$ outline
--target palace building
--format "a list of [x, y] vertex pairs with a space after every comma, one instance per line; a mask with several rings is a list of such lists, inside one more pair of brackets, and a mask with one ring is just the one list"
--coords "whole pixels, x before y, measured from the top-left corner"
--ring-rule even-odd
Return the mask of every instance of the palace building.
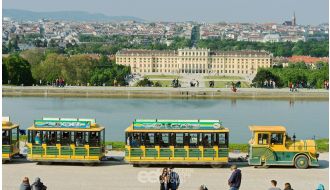
[[132, 74], [139, 74], [143, 75], [148, 74], [193, 74], [216, 75], [224, 75], [247, 76], [256, 74], [258, 68], [267, 68], [272, 66], [272, 54], [265, 51], [254, 51], [250, 50], [240, 51], [210, 51], [210, 49], [196, 48], [184, 48], [176, 51], [160, 50], [149, 50], [125, 49], [121, 50], [116, 53], [116, 63], [123, 65], [130, 66]]

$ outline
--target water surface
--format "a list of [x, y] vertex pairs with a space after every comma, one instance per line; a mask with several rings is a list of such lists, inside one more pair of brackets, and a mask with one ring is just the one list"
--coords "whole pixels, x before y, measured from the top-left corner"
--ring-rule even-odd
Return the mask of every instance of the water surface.
[[124, 141], [124, 131], [131, 123], [135, 118], [146, 119], [219, 119], [223, 121], [223, 125], [230, 129], [230, 142], [246, 143], [251, 136], [248, 125], [283, 125], [287, 127], [289, 135], [296, 134], [297, 138], [324, 138], [328, 138], [329, 130], [329, 105], [327, 100], [268, 100], [236, 99], [147, 99], [122, 99], [100, 98], [70, 98], [48, 97], [3, 97], [3, 116], [10, 116], [11, 120], [20, 124], [21, 128], [27, 128], [32, 125], [34, 119], [40, 119], [44, 117], [96, 118], [97, 122], [106, 127], [106, 136], [107, 140], [118, 141]]

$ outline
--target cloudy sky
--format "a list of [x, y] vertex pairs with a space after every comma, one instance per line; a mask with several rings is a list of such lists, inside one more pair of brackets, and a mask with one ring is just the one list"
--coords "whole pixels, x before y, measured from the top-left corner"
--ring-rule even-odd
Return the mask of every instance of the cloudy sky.
[[285, 20], [290, 20], [295, 10], [298, 24], [311, 24], [313, 25], [328, 22], [329, 18], [329, 0], [3, 0], [3, 9], [20, 9], [36, 11], [51, 11], [74, 10], [85, 11], [93, 13], [101, 13], [112, 16], [135, 16], [150, 21], [194, 21], [217, 22], [223, 21], [230, 22], [259, 22], [257, 23], [274, 22], [281, 23]]

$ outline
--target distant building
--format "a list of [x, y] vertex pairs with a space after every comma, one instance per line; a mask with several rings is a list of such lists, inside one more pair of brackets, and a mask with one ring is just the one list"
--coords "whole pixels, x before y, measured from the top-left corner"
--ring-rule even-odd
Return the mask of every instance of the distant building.
[[329, 63], [329, 58], [327, 57], [318, 58], [320, 57], [303, 56], [293, 56], [288, 58], [286, 63], [283, 63], [284, 68], [285, 67], [288, 66], [289, 63], [294, 63], [303, 62], [307, 65], [311, 66], [311, 68], [316, 68], [318, 62], [322, 62]]
[[268, 34], [264, 36], [263, 41], [264, 42], [280, 42], [281, 40], [281, 38], [279, 34]]
[[295, 11], [294, 13], [291, 21], [285, 21], [283, 24], [283, 25], [288, 26], [296, 26], [297, 22], [296, 24], [296, 20]]
[[121, 50], [116, 53], [116, 63], [123, 65], [130, 66], [132, 73], [145, 74], [192, 74], [215, 75], [230, 75], [247, 76], [255, 74], [260, 67], [267, 68], [272, 65], [272, 54], [264, 51], [209, 51], [211, 49], [185, 48], [174, 51], [149, 50], [133, 49], [127, 49]]

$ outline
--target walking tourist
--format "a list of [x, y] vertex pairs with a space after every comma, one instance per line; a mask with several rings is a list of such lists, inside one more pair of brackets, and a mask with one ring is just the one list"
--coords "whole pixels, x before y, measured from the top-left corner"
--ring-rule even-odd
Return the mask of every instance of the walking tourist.
[[24, 177], [22, 182], [20, 186], [20, 190], [31, 190], [30, 183], [29, 182], [29, 178], [28, 177]]
[[284, 190], [294, 190], [291, 188], [291, 184], [289, 183], [285, 183], [284, 188]]
[[280, 188], [276, 187], [277, 185], [277, 181], [275, 180], [271, 180], [271, 185], [273, 186], [268, 189], [269, 190], [282, 190]]
[[160, 190], [168, 190], [169, 188], [169, 176], [167, 170], [167, 168], [164, 168], [162, 172], [162, 173], [159, 178], [160, 182]]
[[290, 91], [292, 92], [293, 90], [293, 85], [291, 81], [289, 84]]
[[232, 173], [229, 179], [228, 180], [228, 184], [230, 188], [229, 190], [239, 190], [241, 183], [242, 173], [241, 175], [241, 170], [238, 169], [236, 165], [232, 165], [231, 168]]
[[39, 177], [38, 176], [35, 180], [35, 181], [31, 186], [31, 190], [46, 190], [47, 188], [41, 181]]
[[169, 171], [169, 189], [172, 190], [176, 190], [178, 189], [180, 184], [180, 180], [179, 175], [175, 172], [173, 167], [171, 167]]

